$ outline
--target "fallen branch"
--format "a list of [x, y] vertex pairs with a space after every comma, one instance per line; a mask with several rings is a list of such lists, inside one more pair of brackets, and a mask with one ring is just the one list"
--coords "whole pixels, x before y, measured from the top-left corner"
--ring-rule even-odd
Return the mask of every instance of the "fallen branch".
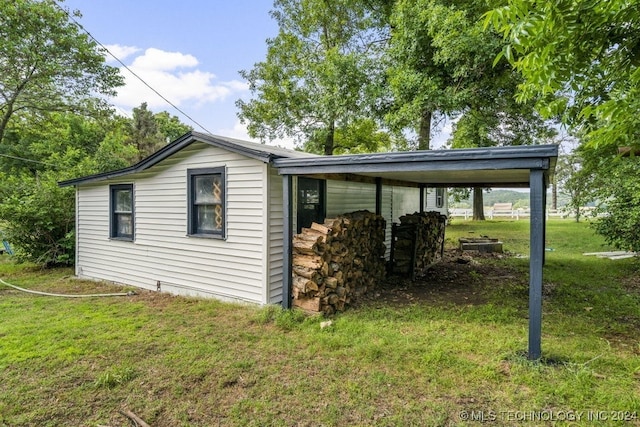
[[123, 410], [125, 411], [119, 411], [120, 413], [121, 414], [125, 416], [134, 422], [135, 426], [140, 427], [150, 427], [150, 425], [148, 424], [134, 413], [132, 411], [128, 410]]

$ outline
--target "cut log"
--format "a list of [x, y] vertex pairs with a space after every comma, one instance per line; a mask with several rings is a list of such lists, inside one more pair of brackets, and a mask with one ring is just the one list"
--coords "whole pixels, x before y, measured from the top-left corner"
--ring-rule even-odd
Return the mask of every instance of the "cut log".
[[320, 288], [317, 283], [313, 281], [303, 277], [295, 275], [293, 278], [293, 286], [298, 289], [303, 293], [307, 293], [310, 291], [316, 291]]
[[311, 229], [318, 231], [326, 235], [330, 234], [331, 229], [325, 225], [316, 223], [317, 222], [313, 222], [311, 226]]
[[323, 278], [321, 274], [317, 270], [294, 264], [293, 267], [293, 273], [299, 276], [306, 278], [315, 282], [319, 284], [322, 282]]
[[315, 255], [314, 247], [316, 246], [316, 242], [309, 240], [304, 240], [294, 237], [292, 244], [294, 252], [302, 254], [311, 255]]
[[320, 297], [310, 298], [303, 298], [299, 297], [299, 298], [293, 300], [293, 305], [309, 311], [317, 312], [321, 311], [320, 301]]
[[323, 264], [323, 260], [318, 256], [298, 255], [294, 257], [294, 264], [297, 266], [315, 270], [319, 269]]

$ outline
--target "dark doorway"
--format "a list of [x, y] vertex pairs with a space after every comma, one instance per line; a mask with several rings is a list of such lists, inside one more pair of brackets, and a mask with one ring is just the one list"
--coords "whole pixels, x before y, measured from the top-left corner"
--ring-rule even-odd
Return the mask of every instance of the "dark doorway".
[[325, 198], [326, 188], [326, 180], [299, 177], [298, 182], [297, 223], [297, 232], [300, 233], [303, 227], [310, 227], [313, 222], [321, 223], [325, 220], [326, 210]]

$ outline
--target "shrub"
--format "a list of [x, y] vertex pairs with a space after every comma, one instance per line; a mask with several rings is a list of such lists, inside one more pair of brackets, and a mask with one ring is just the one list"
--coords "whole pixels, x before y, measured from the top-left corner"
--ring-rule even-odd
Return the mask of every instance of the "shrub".
[[11, 243], [15, 250], [15, 257], [19, 262], [30, 261], [47, 267], [57, 265], [70, 265], [74, 264], [75, 236], [74, 228], [75, 222], [75, 200], [73, 188], [62, 188], [58, 187], [55, 175], [47, 172], [38, 177], [24, 175], [7, 178], [3, 184], [5, 188], [0, 203], [0, 215], [4, 220], [4, 236]]

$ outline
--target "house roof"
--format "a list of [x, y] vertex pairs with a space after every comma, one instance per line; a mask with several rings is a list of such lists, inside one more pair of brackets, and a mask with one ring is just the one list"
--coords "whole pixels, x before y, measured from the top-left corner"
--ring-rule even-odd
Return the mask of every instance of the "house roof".
[[195, 142], [201, 142], [268, 163], [279, 158], [291, 158], [306, 159], [319, 156], [313, 154], [291, 150], [273, 146], [255, 143], [221, 136], [205, 134], [191, 131], [139, 162], [127, 168], [87, 176], [59, 182], [59, 186], [63, 187], [106, 180], [146, 170], [163, 160], [169, 157]]
[[400, 181], [426, 184], [430, 186], [463, 187], [477, 186], [482, 187], [529, 187], [530, 170], [543, 170], [548, 179], [553, 173], [559, 149], [556, 145], [534, 145], [446, 150], [434, 150], [334, 156], [318, 156], [306, 159], [285, 158], [275, 159], [274, 164], [282, 175], [313, 175], [325, 177], [347, 173]]

